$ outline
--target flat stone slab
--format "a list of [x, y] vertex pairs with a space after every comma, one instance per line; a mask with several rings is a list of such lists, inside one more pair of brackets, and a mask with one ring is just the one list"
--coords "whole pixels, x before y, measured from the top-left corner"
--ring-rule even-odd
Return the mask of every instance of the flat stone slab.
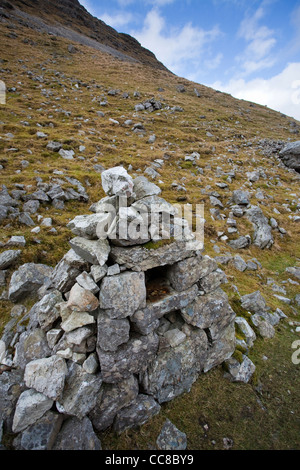
[[134, 271], [146, 271], [153, 268], [170, 264], [170, 265], [189, 257], [195, 256], [198, 250], [202, 248], [198, 242], [194, 240], [190, 241], [176, 241], [163, 246], [159, 246], [156, 248], [148, 249], [142, 246], [136, 247], [112, 247], [111, 252], [111, 257], [116, 263]]

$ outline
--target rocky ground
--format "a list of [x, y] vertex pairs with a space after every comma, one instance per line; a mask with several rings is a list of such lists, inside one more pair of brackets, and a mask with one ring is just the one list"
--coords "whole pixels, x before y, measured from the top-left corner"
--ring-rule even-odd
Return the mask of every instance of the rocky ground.
[[154, 445], [166, 417], [184, 433], [191, 448], [299, 448], [299, 365], [292, 363], [293, 345], [299, 338], [300, 304], [299, 300], [300, 266], [299, 239], [300, 225], [299, 174], [299, 158], [296, 145], [291, 143], [299, 140], [299, 122], [267, 108], [243, 101], [141, 64], [123, 61], [87, 46], [75, 44], [61, 37], [34, 29], [2, 16], [0, 26], [3, 43], [0, 77], [6, 84], [6, 106], [1, 105], [1, 171], [0, 216], [2, 229], [0, 263], [1, 307], [0, 328], [5, 348], [1, 351], [4, 367], [11, 367], [10, 358], [21, 334], [26, 330], [26, 315], [37, 301], [36, 293], [71, 246], [69, 242], [74, 236], [67, 225], [78, 215], [92, 213], [93, 206], [105, 195], [101, 185], [101, 173], [106, 169], [122, 165], [134, 179], [142, 174], [159, 187], [163, 198], [170, 203], [205, 204], [205, 254], [215, 259], [228, 281], [223, 287], [237, 316], [236, 325], [237, 350], [226, 365], [201, 376], [188, 395], [176, 399], [138, 433], [131, 431], [118, 438], [108, 431], [101, 437], [102, 446], [109, 448], [146, 448]]

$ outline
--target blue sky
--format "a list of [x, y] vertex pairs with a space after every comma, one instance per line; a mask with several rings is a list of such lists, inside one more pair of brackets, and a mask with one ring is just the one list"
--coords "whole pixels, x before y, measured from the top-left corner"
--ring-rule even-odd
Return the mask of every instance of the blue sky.
[[117, 30], [134, 36], [143, 46], [152, 51], [161, 62], [177, 75], [231, 94], [235, 97], [252, 101], [272, 108], [300, 120], [300, 0], [78, 0], [88, 11]]

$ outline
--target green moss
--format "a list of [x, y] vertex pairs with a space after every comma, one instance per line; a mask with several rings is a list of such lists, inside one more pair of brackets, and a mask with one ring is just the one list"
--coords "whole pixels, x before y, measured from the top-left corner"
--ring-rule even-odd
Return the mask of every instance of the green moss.
[[148, 250], [156, 250], [164, 246], [166, 246], [173, 243], [175, 241], [174, 237], [169, 238], [171, 239], [164, 239], [156, 241], [150, 241], [143, 245], [143, 248], [145, 248]]
[[243, 361], [243, 353], [237, 349], [236, 349], [232, 356], [235, 359], [241, 364]]

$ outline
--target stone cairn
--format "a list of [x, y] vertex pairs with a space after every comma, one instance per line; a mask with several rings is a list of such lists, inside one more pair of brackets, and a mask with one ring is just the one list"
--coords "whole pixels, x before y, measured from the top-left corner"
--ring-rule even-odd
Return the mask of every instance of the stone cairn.
[[[20, 335], [13, 354], [12, 369], [0, 374], [0, 400], [4, 432], [16, 434], [13, 444], [15, 449], [101, 449], [101, 443], [95, 432], [101, 432], [111, 426], [118, 433], [143, 424], [160, 411], [161, 404], [189, 391], [199, 375], [222, 363], [231, 357], [235, 349], [235, 315], [221, 286], [227, 279], [213, 259], [204, 255], [192, 233], [180, 240], [172, 238], [166, 242], [161, 242], [161, 228], [151, 223], [138, 240], [120, 237], [122, 222], [138, 219], [142, 206], [147, 213], [154, 204], [158, 204], [161, 214], [168, 214], [174, 231], [175, 212], [173, 206], [160, 197], [161, 189], [141, 175], [133, 180], [122, 166], [102, 172], [102, 185], [107, 196], [91, 206], [89, 215], [77, 216], [67, 225], [75, 236], [70, 242], [71, 249], [52, 271], [51, 282], [40, 290], [40, 299], [28, 313], [26, 330]], [[109, 219], [107, 204], [115, 208], [114, 230], [118, 237], [113, 238], [110, 231], [99, 239], [99, 234]], [[119, 196], [127, 196], [127, 207], [118, 207]]]

